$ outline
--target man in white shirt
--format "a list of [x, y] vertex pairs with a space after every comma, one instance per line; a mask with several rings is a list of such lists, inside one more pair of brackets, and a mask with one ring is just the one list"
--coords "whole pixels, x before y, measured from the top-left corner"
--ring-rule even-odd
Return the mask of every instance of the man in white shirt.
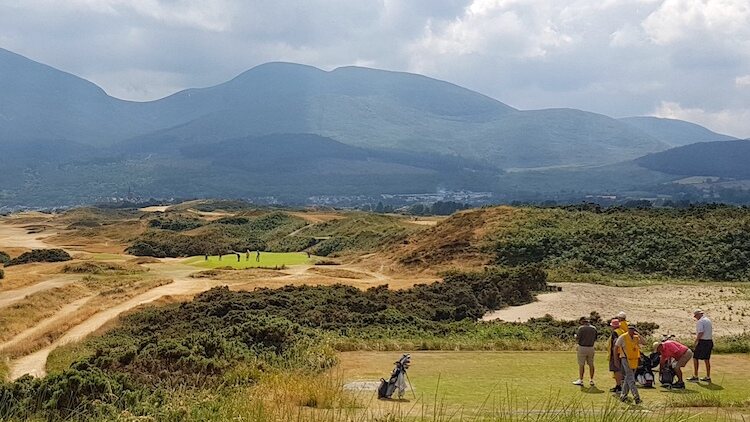
[[[693, 314], [697, 321], [696, 326], [696, 337], [694, 345], [694, 355], [693, 359], [694, 365], [694, 375], [688, 381], [696, 382], [701, 381], [711, 382], [711, 369], [710, 360], [713, 347], [712, 334], [712, 323], [709, 318], [705, 316], [704, 312], [700, 309], [696, 309]], [[706, 368], [706, 377], [699, 379], [698, 374], [700, 360], [704, 360]]]

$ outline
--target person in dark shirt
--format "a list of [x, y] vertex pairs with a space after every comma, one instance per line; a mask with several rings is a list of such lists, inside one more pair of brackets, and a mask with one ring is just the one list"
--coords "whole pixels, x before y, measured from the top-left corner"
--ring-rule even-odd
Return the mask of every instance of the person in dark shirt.
[[583, 379], [586, 363], [589, 367], [590, 379], [589, 386], [595, 386], [594, 377], [595, 370], [594, 363], [594, 344], [598, 334], [596, 329], [590, 323], [588, 318], [583, 317], [580, 321], [581, 325], [578, 329], [576, 334], [577, 348], [577, 354], [579, 369], [579, 378], [572, 384], [582, 386], [583, 384]]

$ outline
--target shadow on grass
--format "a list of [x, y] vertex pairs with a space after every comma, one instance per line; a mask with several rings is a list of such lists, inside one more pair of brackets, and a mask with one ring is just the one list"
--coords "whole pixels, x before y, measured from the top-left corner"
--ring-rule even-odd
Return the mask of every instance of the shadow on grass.
[[605, 392], [596, 386], [592, 386], [590, 387], [581, 387], [581, 391], [584, 393], [589, 394], [601, 394]]
[[724, 388], [720, 385], [712, 383], [704, 384], [698, 383], [697, 386], [704, 389], [712, 391], [717, 391], [724, 390]]

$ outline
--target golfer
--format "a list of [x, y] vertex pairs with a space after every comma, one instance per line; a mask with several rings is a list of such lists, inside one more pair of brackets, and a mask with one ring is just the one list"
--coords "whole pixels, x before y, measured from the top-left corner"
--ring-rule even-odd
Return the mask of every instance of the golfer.
[[645, 341], [640, 337], [634, 324], [629, 324], [627, 332], [619, 337], [616, 342], [616, 351], [619, 358], [619, 365], [623, 374], [622, 392], [620, 394], [620, 399], [623, 403], [627, 401], [629, 392], [632, 392], [636, 404], [640, 404], [642, 401], [636, 386], [634, 373], [638, 366], [640, 357], [640, 347]]
[[615, 387], [611, 388], [609, 392], [620, 393], [622, 389], [622, 384], [623, 378], [621, 369], [618, 363], [619, 359], [615, 349], [615, 344], [618, 338], [626, 332], [621, 326], [619, 319], [613, 318], [610, 323], [612, 331], [609, 341], [608, 353], [609, 369], [613, 374], [616, 383]]
[[579, 378], [572, 384], [582, 386], [585, 369], [585, 365], [588, 364], [590, 377], [589, 386], [595, 386], [594, 377], [595, 370], [594, 363], [594, 344], [598, 334], [596, 328], [591, 325], [588, 318], [582, 317], [580, 320], [581, 326], [579, 327], [575, 336], [577, 341], [577, 356], [579, 368]]
[[686, 346], [676, 341], [670, 340], [664, 340], [666, 341], [653, 343], [654, 350], [660, 353], [660, 370], [666, 365], [671, 365], [675, 372], [678, 378], [678, 382], [672, 385], [672, 388], [677, 389], [684, 389], [685, 387], [682, 370], [693, 357], [693, 352]]
[[693, 359], [694, 365], [694, 375], [687, 380], [695, 383], [699, 381], [698, 373], [699, 371], [699, 361], [704, 359], [706, 370], [706, 377], [699, 380], [711, 383], [711, 367], [710, 360], [713, 348], [712, 333], [712, 322], [704, 313], [701, 309], [696, 309], [693, 314], [696, 321], [696, 337], [694, 345], [694, 355]]

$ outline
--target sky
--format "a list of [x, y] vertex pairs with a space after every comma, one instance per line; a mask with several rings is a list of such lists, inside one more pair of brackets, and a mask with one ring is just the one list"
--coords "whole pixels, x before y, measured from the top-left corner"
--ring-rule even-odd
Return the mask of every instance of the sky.
[[352, 65], [418, 73], [467, 87], [520, 109], [570, 107], [617, 117], [649, 115], [687, 120], [733, 136], [750, 139], [750, 0], [272, 0], [0, 0], [0, 47], [93, 81], [114, 97], [141, 101], [160, 98], [185, 88], [217, 85], [254, 66], [271, 61], [287, 61], [311, 65], [326, 70]]

